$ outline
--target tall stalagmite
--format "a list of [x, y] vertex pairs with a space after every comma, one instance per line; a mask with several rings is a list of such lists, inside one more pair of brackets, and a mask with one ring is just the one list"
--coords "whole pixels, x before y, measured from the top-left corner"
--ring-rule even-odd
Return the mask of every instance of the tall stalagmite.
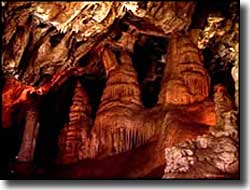
[[172, 37], [169, 43], [168, 53], [166, 61], [166, 64], [162, 81], [162, 85], [161, 90], [159, 97], [159, 103], [167, 105], [171, 104], [178, 105], [186, 105], [201, 101], [205, 99], [208, 95], [209, 91], [210, 81], [208, 74], [203, 65], [203, 58], [196, 45], [192, 43], [191, 39], [187, 36], [176, 35]]
[[128, 52], [121, 50], [119, 60], [117, 60], [114, 53], [110, 50], [106, 49], [103, 54], [103, 60], [107, 73], [108, 77], [96, 118], [94, 126], [94, 132], [99, 140], [99, 153], [104, 155], [118, 153], [128, 151], [145, 143], [154, 133], [154, 126], [157, 125], [154, 121], [150, 121], [146, 119], [147, 112], [143, 111], [143, 106], [140, 99], [140, 93], [139, 84], [137, 80], [137, 75], [133, 67], [131, 58]]
[[89, 134], [91, 123], [91, 107], [89, 103], [88, 95], [81, 85], [79, 81], [78, 81], [75, 89], [69, 114], [69, 121], [64, 127], [61, 131], [59, 138], [59, 158], [60, 162], [65, 163], [63, 164], [73, 163], [83, 159], [89, 156], [87, 150], [86, 152], [87, 147]]

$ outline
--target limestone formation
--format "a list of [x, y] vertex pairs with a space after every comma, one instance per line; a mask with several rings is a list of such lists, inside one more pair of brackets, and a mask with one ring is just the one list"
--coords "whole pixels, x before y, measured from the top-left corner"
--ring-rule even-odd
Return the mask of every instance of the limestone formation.
[[143, 110], [143, 106], [140, 99], [140, 91], [136, 73], [133, 67], [131, 59], [129, 56], [128, 52], [121, 52], [119, 64], [114, 55], [110, 50], [105, 50], [103, 56], [103, 62], [109, 71], [105, 89], [104, 89], [94, 125], [94, 132], [99, 139], [100, 137], [99, 151], [107, 152], [107, 154], [118, 153], [130, 150], [145, 143], [154, 133], [154, 126], [150, 126], [144, 117]]
[[65, 164], [74, 163], [85, 158], [89, 157], [89, 147], [87, 147], [89, 138], [91, 122], [91, 117], [90, 119], [91, 112], [91, 108], [89, 102], [88, 96], [86, 92], [81, 85], [78, 80], [76, 86], [72, 100], [72, 104], [70, 108], [69, 115], [69, 121], [70, 122], [66, 123], [59, 136], [59, 140], [58, 144], [59, 150], [59, 158], [60, 162]]
[[201, 54], [195, 44], [193, 44], [190, 38], [185, 36], [177, 36], [172, 37], [169, 43], [168, 54], [166, 58], [166, 64], [162, 81], [161, 91], [159, 97], [159, 103], [167, 105], [169, 104], [180, 105], [185, 105], [190, 104], [201, 101], [208, 97], [210, 82], [210, 80], [207, 72], [203, 65], [203, 58]]
[[199, 136], [195, 139], [177, 144], [176, 146], [168, 147], [165, 150], [166, 166], [163, 178], [182, 178], [180, 179], [191, 178], [224, 178], [237, 177], [238, 173], [237, 172], [239, 167], [238, 138], [238, 132], [236, 112], [232, 107], [232, 103], [229, 98], [227, 93], [222, 85], [216, 85], [214, 91], [214, 100], [216, 109], [217, 123], [212, 129], [211, 127], [208, 134]]
[[2, 41], [1, 74], [1, 116], [3, 140], [7, 148], [2, 154], [5, 160], [4, 176], [16, 179], [53, 179], [126, 178], [130, 179], [147, 178], [193, 178], [197, 179], [218, 178], [239, 178], [239, 137], [238, 133], [239, 115], [238, 110], [239, 94], [239, 62], [238, 58], [239, 50], [239, 21], [236, 2], [211, 2], [205, 0], [201, 2], [168, 1], [164, 2], [143, 1], [133, 2], [24, 2], [1, 2], [1, 18], [3, 29]]

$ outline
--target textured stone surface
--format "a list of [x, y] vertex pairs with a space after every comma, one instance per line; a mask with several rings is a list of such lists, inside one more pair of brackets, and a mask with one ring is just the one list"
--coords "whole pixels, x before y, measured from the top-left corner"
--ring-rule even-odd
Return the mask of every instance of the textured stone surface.
[[161, 91], [159, 97], [159, 103], [162, 104], [186, 105], [201, 101], [208, 97], [210, 82], [209, 76], [206, 70], [203, 65], [203, 58], [201, 53], [198, 49], [195, 44], [193, 44], [190, 38], [186, 36], [181, 35], [177, 35], [172, 37], [169, 43], [168, 53], [166, 59], [166, 64], [162, 81]]
[[199, 136], [195, 139], [178, 143], [174, 146], [168, 146], [165, 150], [166, 166], [163, 178], [182, 178], [180, 179], [189, 178], [239, 178], [239, 162], [238, 143], [239, 139], [236, 112], [232, 108], [232, 103], [229, 98], [227, 93], [225, 92], [225, 88], [221, 85], [217, 85], [214, 90], [214, 99], [217, 118], [217, 125], [211, 128], [208, 134], [206, 134]]
[[80, 82], [77, 82], [72, 100], [72, 104], [70, 108], [69, 115], [69, 121], [60, 132], [58, 145], [59, 149], [59, 154], [58, 158], [59, 162], [65, 164], [74, 163], [85, 158], [90, 157], [91, 153], [89, 151], [91, 147], [88, 147], [89, 143], [91, 120], [90, 116], [91, 112], [91, 107], [89, 101], [88, 96], [86, 92], [81, 85]]
[[[238, 87], [238, 56], [237, 19], [232, 5], [225, 7], [225, 13], [220, 10], [218, 16], [210, 15], [209, 12], [218, 12], [221, 2], [207, 3], [208, 7], [199, 2], [167, 2], [9, 2], [1, 4], [3, 12], [2, 19], [4, 28], [2, 39], [3, 44], [2, 65], [5, 82], [2, 93], [2, 120], [5, 132], [13, 138], [4, 140], [7, 144], [11, 143], [6, 168], [20, 174], [21, 178], [35, 177], [56, 178], [133, 178], [162, 177], [165, 168], [164, 178], [217, 178], [238, 177], [238, 144], [237, 111], [233, 110], [237, 107]], [[25, 165], [18, 162], [12, 170], [12, 156], [18, 152], [19, 161], [25, 161]], [[209, 63], [215, 56], [228, 64]], [[38, 139], [36, 139], [38, 122], [41, 124]], [[195, 4], [202, 10], [202, 15], [195, 9]], [[220, 73], [214, 74], [218, 71], [217, 66], [222, 68]], [[224, 83], [217, 85], [224, 76]], [[151, 103], [144, 103], [154, 96]], [[221, 23], [221, 26], [214, 26], [213, 23]], [[211, 89], [215, 91], [213, 101]], [[222, 15], [227, 12], [232, 12], [228, 16]], [[198, 20], [209, 21], [202, 24]], [[235, 93], [236, 101], [231, 101]], [[150, 88], [145, 91], [145, 86]]]
[[15, 110], [16, 106], [28, 101], [28, 95], [29, 95], [36, 90], [33, 87], [22, 84], [20, 81], [13, 79], [7, 79], [9, 80], [5, 80], [4, 86], [2, 92], [2, 113], [1, 111], [2, 123], [4, 128], [8, 128], [11, 127], [13, 120], [12, 122], [13, 113]]
[[140, 98], [140, 91], [136, 73], [133, 67], [131, 58], [129, 56], [128, 52], [121, 51], [120, 61], [120, 65], [113, 54], [109, 49], [103, 53], [103, 61], [108, 71], [109, 70], [106, 84], [97, 113], [93, 130], [100, 142], [100, 152], [104, 151], [106, 154], [117, 153], [130, 150], [142, 144], [151, 137], [154, 132], [153, 126], [147, 126], [147, 122], [142, 114], [143, 108]]
[[[138, 2], [52, 2], [48, 3], [34, 2], [9, 2], [4, 6], [3, 21], [4, 28], [2, 40], [4, 49], [2, 57], [4, 74], [8, 76], [15, 77], [27, 84], [34, 85], [45, 75], [52, 75], [68, 67], [79, 64], [79, 59], [89, 52], [97, 42], [104, 38], [104, 34], [109, 32], [117, 19], [121, 19], [128, 12], [132, 13], [136, 18], [154, 26], [145, 33], [158, 32], [164, 34], [168, 34], [185, 29], [190, 25], [194, 4], [193, 2], [153, 2], [146, 3], [146, 11], [140, 7]], [[170, 12], [167, 17], [163, 16], [165, 11]], [[142, 28], [141, 31], [146, 31]]]
[[34, 154], [36, 146], [38, 132], [39, 130], [39, 126], [38, 111], [32, 110], [30, 110], [26, 112], [26, 116], [25, 127], [23, 134], [22, 142], [18, 155], [16, 159], [19, 161], [24, 162], [32, 162], [34, 158]]

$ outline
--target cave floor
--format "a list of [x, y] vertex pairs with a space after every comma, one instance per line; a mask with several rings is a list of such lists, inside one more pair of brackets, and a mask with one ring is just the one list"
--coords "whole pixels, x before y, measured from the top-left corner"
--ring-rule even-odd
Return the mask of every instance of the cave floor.
[[163, 149], [157, 149], [158, 143], [155, 142], [148, 144], [129, 152], [119, 153], [121, 154], [106, 157], [101, 159], [89, 159], [81, 161], [76, 164], [66, 165], [58, 165], [54, 164], [50, 166], [44, 167], [39, 167], [35, 168], [32, 173], [32, 167], [33, 167], [31, 163], [17, 163], [13, 165], [15, 172], [14, 179], [161, 179], [164, 173], [165, 161], [164, 156]]

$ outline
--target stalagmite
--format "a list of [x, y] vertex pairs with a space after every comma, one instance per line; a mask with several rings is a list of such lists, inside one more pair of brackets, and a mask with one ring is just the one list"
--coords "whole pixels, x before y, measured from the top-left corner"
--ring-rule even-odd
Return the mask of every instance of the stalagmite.
[[[143, 106], [140, 99], [140, 91], [136, 73], [133, 67], [131, 59], [127, 52], [121, 49], [119, 60], [120, 58], [120, 64], [119, 66], [115, 56], [110, 49], [105, 49], [103, 55], [103, 62], [107, 72], [108, 77], [99, 108], [96, 117], [94, 125], [93, 132], [99, 137], [100, 141], [99, 153], [102, 155], [108, 155], [116, 153], [119, 153], [133, 149], [143, 144], [153, 136], [153, 133], [150, 133], [152, 127], [154, 127], [153, 121], [146, 120], [147, 112], [143, 111]], [[149, 122], [149, 125], [145, 125], [145, 123]], [[109, 138], [110, 134], [112, 138]]]
[[203, 65], [203, 59], [201, 54], [195, 44], [191, 40], [188, 36], [181, 36], [177, 35], [172, 37], [169, 43], [168, 53], [166, 60], [166, 64], [162, 81], [161, 90], [158, 103], [166, 105], [172, 104], [173, 105], [186, 105], [201, 101], [208, 97], [210, 82], [208, 74]]
[[89, 134], [91, 122], [90, 113], [91, 115], [91, 109], [88, 98], [87, 94], [81, 85], [79, 80], [76, 85], [69, 114], [69, 121], [64, 127], [61, 131], [59, 138], [59, 144], [58, 142], [59, 150], [59, 162], [66, 164], [74, 163], [85, 158], [90, 157], [87, 152], [90, 152], [89, 141]]
[[230, 97], [226, 89], [222, 84], [219, 84], [214, 87], [214, 101], [216, 106], [215, 107], [216, 114], [217, 120], [217, 125], [220, 126], [224, 126], [225, 122], [224, 115], [224, 113], [231, 111], [233, 109], [233, 105]]

